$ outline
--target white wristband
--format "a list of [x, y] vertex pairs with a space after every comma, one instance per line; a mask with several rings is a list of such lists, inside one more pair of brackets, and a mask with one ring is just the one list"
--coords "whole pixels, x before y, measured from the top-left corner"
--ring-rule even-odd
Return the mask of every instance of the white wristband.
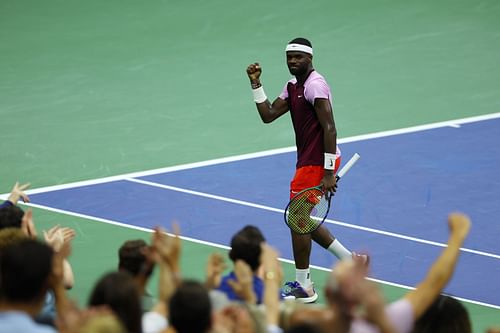
[[267, 99], [267, 97], [262, 86], [260, 86], [260, 87], [256, 89], [252, 89], [253, 97], [255, 102], [258, 103], [262, 103], [266, 101]]
[[330, 170], [334, 170], [335, 168], [335, 162], [337, 158], [337, 156], [336, 154], [328, 153], [324, 153], [324, 169]]

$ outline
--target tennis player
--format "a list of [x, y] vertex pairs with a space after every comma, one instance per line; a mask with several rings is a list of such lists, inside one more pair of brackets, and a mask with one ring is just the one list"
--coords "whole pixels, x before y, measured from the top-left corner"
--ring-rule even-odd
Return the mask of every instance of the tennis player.
[[[290, 198], [306, 188], [321, 185], [325, 191], [333, 194], [337, 188], [335, 176], [340, 164], [341, 154], [337, 146], [337, 135], [332, 108], [332, 98], [329, 86], [323, 76], [314, 70], [312, 62], [313, 56], [313, 49], [311, 44], [306, 38], [295, 38], [286, 45], [286, 58], [289, 71], [294, 77], [286, 83], [281, 94], [271, 104], [266, 95], [260, 80], [262, 69], [259, 63], [250, 64], [247, 68], [247, 74], [250, 80], [254, 99], [258, 111], [263, 122], [268, 123], [272, 122], [289, 111], [294, 128], [297, 150], [296, 172], [290, 186]], [[350, 259], [354, 256], [360, 256], [345, 247], [330, 233], [326, 227], [322, 226], [311, 234], [300, 235], [292, 231], [291, 235], [293, 251], [296, 269], [296, 281], [286, 283], [284, 289], [286, 298], [295, 298], [301, 302], [308, 303], [314, 302], [318, 297], [311, 279], [309, 264], [312, 240], [335, 255], [338, 259]], [[368, 261], [368, 256], [362, 255], [363, 260]]]

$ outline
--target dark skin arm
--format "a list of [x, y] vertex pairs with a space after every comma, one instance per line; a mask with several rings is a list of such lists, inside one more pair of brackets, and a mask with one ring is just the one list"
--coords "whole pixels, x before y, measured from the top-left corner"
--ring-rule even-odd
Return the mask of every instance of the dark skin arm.
[[[314, 107], [319, 121], [323, 129], [324, 135], [324, 144], [325, 152], [335, 154], [336, 152], [336, 141], [337, 133], [333, 117], [332, 107], [330, 101], [327, 99], [317, 98], [314, 103]], [[284, 114], [289, 111], [287, 101], [277, 97], [272, 104], [267, 100], [261, 103], [255, 103], [263, 123], [269, 123], [275, 120]], [[262, 69], [259, 63], [253, 63], [248, 66], [246, 71], [251, 83], [253, 90], [261, 86], [260, 77], [262, 73]], [[336, 191], [336, 180], [335, 175], [332, 170], [325, 170], [325, 174], [321, 183], [325, 192], [326, 191], [332, 194]]]
[[[314, 107], [319, 121], [323, 129], [323, 137], [324, 149], [326, 153], [336, 154], [337, 137], [337, 133], [334, 120], [333, 115], [331, 104], [329, 100], [321, 98], [317, 98], [314, 102]], [[334, 193], [336, 189], [336, 178], [333, 170], [329, 170], [325, 169], [325, 173], [321, 183], [325, 192]]]
[[[262, 103], [255, 103], [261, 118], [264, 123], [269, 123], [275, 120], [287, 112], [288, 112], [288, 105], [287, 101], [277, 97], [272, 104], [267, 100]], [[249, 65], [246, 71], [251, 83], [253, 90], [261, 86], [260, 78], [262, 71], [261, 67], [258, 63], [254, 63]]]

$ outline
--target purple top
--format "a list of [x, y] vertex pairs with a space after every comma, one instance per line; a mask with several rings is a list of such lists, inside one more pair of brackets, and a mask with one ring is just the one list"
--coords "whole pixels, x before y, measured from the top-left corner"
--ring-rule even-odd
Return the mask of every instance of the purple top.
[[[313, 70], [306, 80], [303, 86], [299, 86], [295, 78], [288, 81], [279, 97], [284, 100], [287, 100], [294, 128], [297, 150], [297, 168], [309, 165], [324, 165], [324, 160], [323, 129], [317, 117], [314, 107], [314, 102], [316, 98], [328, 99], [331, 103], [331, 95], [330, 88], [323, 76]], [[337, 146], [337, 154], [341, 154]]]

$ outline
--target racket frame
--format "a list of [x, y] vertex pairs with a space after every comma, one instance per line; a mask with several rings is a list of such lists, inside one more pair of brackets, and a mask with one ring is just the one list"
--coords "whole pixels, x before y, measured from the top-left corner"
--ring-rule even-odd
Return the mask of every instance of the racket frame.
[[[327, 195], [330, 193], [325, 193], [321, 185], [311, 187], [303, 190], [297, 193], [288, 203], [285, 209], [284, 214], [284, 219], [287, 226], [295, 233], [301, 235], [311, 234], [319, 228], [323, 224], [327, 217], [330, 209], [331, 203], [331, 199], [332, 195]], [[305, 232], [297, 232], [290, 226], [288, 217], [289, 213], [289, 209], [290, 205], [294, 202], [294, 199], [298, 197], [304, 193], [313, 190], [319, 190], [325, 198], [328, 203], [327, 209], [320, 223], [319, 222], [314, 230]], [[350, 159], [339, 171], [336, 176], [337, 183], [350, 169], [359, 159], [360, 155], [356, 152]], [[313, 219], [319, 220], [319, 218], [315, 218]]]

